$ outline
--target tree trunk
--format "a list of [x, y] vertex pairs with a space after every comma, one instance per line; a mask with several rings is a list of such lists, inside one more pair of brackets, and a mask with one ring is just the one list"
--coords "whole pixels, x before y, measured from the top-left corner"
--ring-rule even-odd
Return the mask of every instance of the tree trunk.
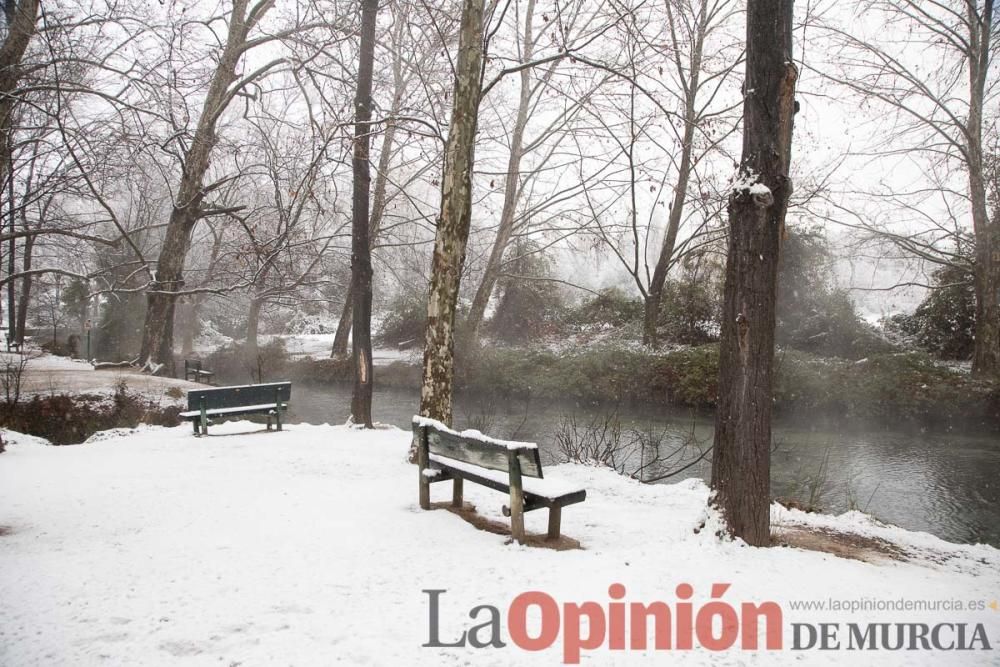
[[[397, 127], [395, 119], [401, 112], [404, 92], [404, 84], [402, 71], [401, 52], [397, 51], [394, 61], [394, 81], [395, 93], [383, 136], [372, 197], [370, 228], [369, 236], [370, 246], [374, 245], [379, 233], [386, 206], [388, 178]], [[346, 356], [352, 323], [353, 303], [353, 290], [349, 285], [331, 350], [331, 358]], [[401, 39], [397, 36], [397, 43], [401, 43]], [[402, 22], [397, 30], [402, 30]]]
[[349, 285], [333, 342], [331, 353], [332, 358], [347, 356], [347, 351], [350, 333], [352, 325], [353, 299], [352, 286]]
[[970, 183], [970, 201], [972, 209], [975, 244], [974, 287], [976, 306], [976, 318], [972, 373], [976, 377], [1000, 377], [1000, 219], [990, 220], [988, 208], [984, 168], [982, 133], [984, 97], [990, 59], [993, 2], [986, 2], [982, 17], [978, 16], [975, 3], [970, 3], [967, 8], [970, 29], [969, 60], [970, 102], [966, 125], [967, 149]]
[[455, 72], [454, 103], [446, 149], [442, 186], [442, 204], [437, 226], [431, 271], [421, 393], [420, 414], [450, 424], [452, 419], [452, 395], [454, 339], [454, 322], [462, 269], [470, 227], [475, 140], [481, 89], [484, 0], [463, 0], [458, 55]]
[[28, 273], [32, 267], [32, 253], [35, 238], [32, 236], [25, 236], [24, 243], [22, 261], [22, 267], [25, 274], [21, 281], [21, 291], [17, 311], [15, 340], [19, 343], [23, 345], [25, 335], [26, 319], [33, 281], [32, 274]]
[[747, 13], [746, 93], [744, 104], [744, 136], [739, 181], [729, 196], [729, 238], [720, 347], [719, 401], [717, 410], [712, 469], [713, 503], [719, 508], [731, 534], [755, 546], [769, 546], [771, 416], [777, 267], [785, 215], [791, 190], [789, 168], [797, 71], [792, 62], [792, 0], [748, 0]]
[[[16, 272], [16, 228], [16, 208], [14, 183], [13, 160], [10, 152], [11, 136], [11, 131], [9, 130], [5, 133], [8, 138], [4, 145], [0, 149], [7, 151], [5, 161], [8, 166], [7, 177], [8, 215], [10, 222], [11, 237], [9, 241], [8, 254], [8, 276], [13, 276]], [[7, 307], [8, 311], [7, 334], [8, 342], [16, 333], [17, 321], [15, 303], [15, 280], [10, 279], [7, 285]]]
[[370, 229], [370, 133], [375, 35], [378, 7], [378, 0], [361, 0], [362, 16], [357, 89], [355, 100], [355, 121], [352, 164], [353, 170], [352, 240], [352, 359], [355, 372], [352, 399], [352, 422], [369, 428], [373, 427], [371, 411], [373, 380], [371, 334], [372, 280]]
[[260, 315], [263, 303], [262, 299], [255, 297], [251, 299], [248, 311], [246, 331], [246, 337], [244, 347], [244, 354], [251, 367], [255, 367], [259, 349], [259, 323]]
[[247, 12], [248, 0], [234, 0], [229, 22], [228, 37], [211, 80], [194, 135], [184, 156], [182, 175], [154, 274], [147, 295], [147, 309], [139, 358], [140, 365], [155, 373], [164, 368], [168, 375], [174, 375], [173, 328], [176, 292], [184, 286], [183, 273], [191, 234], [201, 215], [201, 205], [205, 194], [203, 184], [217, 139], [216, 128], [219, 119], [231, 99], [229, 88], [235, 82], [237, 65], [243, 53], [249, 30], [272, 5], [265, 3], [255, 6], [256, 11]]
[[[40, 0], [6, 0], [4, 4], [4, 18], [7, 25], [7, 33], [0, 48], [0, 183], [8, 181], [7, 194], [11, 233], [15, 232], [13, 169], [13, 117], [18, 98], [15, 93], [22, 75], [21, 63], [30, 41], [35, 34]], [[7, 330], [9, 339], [15, 335], [17, 324], [15, 305], [15, 281], [9, 281], [7, 288]], [[16, 272], [16, 240], [11, 238], [9, 244], [8, 268], [9, 276]]]
[[[520, 195], [520, 174], [521, 162], [524, 154], [523, 143], [532, 96], [530, 73], [530, 67], [520, 71], [520, 93], [518, 109], [512, 133], [507, 169], [503, 205], [497, 235], [465, 323], [464, 342], [472, 347], [478, 342], [479, 330], [487, 307], [501, 272], [502, 262], [513, 233], [517, 207]], [[533, 20], [534, 0], [529, 0], [525, 12], [525, 25], [523, 41], [523, 52], [520, 59], [522, 63], [530, 62], [533, 56], [534, 45]]]

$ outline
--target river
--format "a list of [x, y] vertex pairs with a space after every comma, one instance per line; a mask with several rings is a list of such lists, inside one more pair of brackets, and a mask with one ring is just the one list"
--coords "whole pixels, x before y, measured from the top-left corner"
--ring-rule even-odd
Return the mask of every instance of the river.
[[[858, 508], [881, 520], [912, 530], [926, 531], [952, 542], [1000, 544], [1000, 443], [995, 436], [930, 433], [908, 433], [833, 423], [819, 419], [804, 427], [800, 418], [795, 424], [776, 421], [772, 459], [772, 495], [811, 502], [830, 514]], [[603, 427], [614, 412], [624, 442], [644, 435], [669, 460], [663, 465], [652, 463], [654, 446], [625, 448], [625, 461], [619, 455], [618, 462], [630, 474], [645, 464], [640, 473], [645, 480], [671, 473], [661, 483], [675, 482], [686, 477], [709, 478], [711, 463], [705, 449], [712, 444], [712, 416], [647, 407], [608, 408], [542, 401], [498, 403], [489, 399], [457, 397], [455, 411], [455, 428], [477, 428], [497, 437], [538, 442], [546, 463], [558, 462], [566, 458], [559, 444], [559, 433], [568, 433], [574, 420], [579, 434], [590, 424]], [[350, 413], [351, 386], [345, 385], [295, 385], [288, 422], [343, 423]], [[417, 390], [376, 390], [372, 408], [375, 420], [407, 429], [419, 403]]]

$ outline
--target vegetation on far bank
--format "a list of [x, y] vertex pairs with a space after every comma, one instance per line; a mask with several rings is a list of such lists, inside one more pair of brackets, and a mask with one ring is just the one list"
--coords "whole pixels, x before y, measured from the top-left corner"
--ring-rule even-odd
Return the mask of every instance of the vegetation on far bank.
[[[818, 416], [901, 427], [966, 430], [1000, 430], [1000, 384], [976, 379], [940, 363], [924, 352], [883, 352], [856, 360], [820, 356], [784, 347], [777, 352], [774, 404], [777, 414], [809, 419]], [[472, 354], [460, 354], [456, 362], [457, 390], [502, 399], [570, 400], [597, 405], [631, 403], [705, 409], [715, 408], [718, 376], [718, 345], [713, 343], [661, 352], [611, 345], [560, 350], [514, 347], [483, 348]], [[259, 367], [265, 380], [284, 378], [314, 384], [351, 382], [350, 359], [289, 358], [278, 341], [262, 348]], [[396, 361], [375, 370], [378, 386], [417, 389], [420, 382], [420, 366]], [[237, 349], [230, 347], [212, 354], [209, 363], [227, 381], [255, 380]]]

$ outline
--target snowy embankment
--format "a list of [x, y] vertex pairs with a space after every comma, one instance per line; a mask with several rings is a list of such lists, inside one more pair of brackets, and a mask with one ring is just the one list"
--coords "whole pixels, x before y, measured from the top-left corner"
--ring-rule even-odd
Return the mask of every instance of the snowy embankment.
[[[26, 360], [20, 389], [24, 395], [41, 394], [94, 394], [111, 397], [119, 383], [124, 382], [129, 391], [140, 394], [152, 401], [166, 405], [182, 403], [183, 391], [202, 386], [180, 379], [150, 375], [133, 368], [122, 368], [97, 370], [85, 360], [56, 356], [36, 350], [28, 350], [24, 356], [0, 351], [0, 366], [20, 363]], [[172, 397], [165, 392], [175, 388]]]
[[[997, 664], [1000, 614], [988, 607], [973, 611], [807, 611], [792, 609], [797, 600], [864, 600], [988, 601], [1000, 594], [1000, 552], [986, 546], [953, 546], [930, 536], [872, 524], [861, 516], [819, 517], [775, 509], [777, 522], [857, 532], [872, 543], [892, 542], [894, 555], [863, 562], [795, 548], [757, 549], [716, 537], [706, 506], [708, 491], [701, 482], [644, 486], [598, 468], [576, 465], [546, 468], [546, 474], [586, 486], [588, 501], [565, 509], [562, 533], [580, 541], [582, 550], [559, 551], [506, 544], [504, 536], [480, 530], [446, 510], [419, 511], [416, 467], [404, 462], [410, 435], [395, 428], [364, 432], [343, 427], [291, 425], [282, 433], [262, 433], [256, 424], [238, 422], [219, 425], [211, 437], [195, 438], [186, 427], [100, 434], [83, 446], [51, 448], [32, 438], [7, 433], [13, 443], [0, 458], [0, 665], [325, 665], [562, 664], [568, 614], [551, 648], [531, 653], [512, 643], [507, 626], [509, 605], [521, 592], [541, 590], [561, 605], [591, 600], [608, 610], [610, 584], [625, 585], [625, 602], [665, 601], [680, 619], [676, 586], [691, 584], [695, 611], [709, 602], [714, 583], [732, 584], [721, 600], [738, 609], [745, 602], [776, 601], [782, 609], [783, 650], [775, 651], [657, 650], [583, 650], [582, 661], [591, 664], [907, 664]], [[792, 623], [983, 623], [994, 650], [873, 652], [792, 650]], [[438, 590], [440, 642], [450, 642], [489, 616], [468, 617], [475, 605], [494, 605], [500, 614], [502, 648], [427, 648], [430, 616], [428, 588]], [[500, 522], [504, 495], [466, 483], [465, 494], [482, 515]], [[545, 510], [527, 514], [528, 533], [545, 532]], [[528, 614], [529, 635], [538, 636], [538, 607]], [[433, 500], [445, 500], [448, 483], [433, 488]]]

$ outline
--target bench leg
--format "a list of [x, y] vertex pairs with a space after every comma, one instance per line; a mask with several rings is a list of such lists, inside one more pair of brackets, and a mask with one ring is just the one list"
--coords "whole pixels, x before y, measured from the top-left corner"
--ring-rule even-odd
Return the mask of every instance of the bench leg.
[[547, 540], [558, 540], [560, 536], [561, 512], [561, 506], [556, 505], [549, 508], [549, 512], [548, 525]]
[[282, 425], [281, 410], [279, 409], [276, 413], [276, 430], [278, 431], [282, 431]]
[[200, 434], [199, 426], [199, 422], [197, 419], [192, 421], [194, 433], [195, 436], [199, 436]]
[[267, 431], [271, 432], [272, 428], [272, 416], [268, 413], [267, 420]]
[[524, 510], [523, 493], [521, 487], [512, 484], [510, 490], [510, 509], [511, 531], [512, 538], [520, 544], [525, 543]]
[[452, 507], [460, 509], [463, 507], [463, 479], [456, 476], [453, 482], [453, 490]]
[[419, 482], [419, 506], [424, 510], [430, 510], [430, 480], [423, 472], [429, 468], [429, 451], [426, 439], [426, 427], [423, 427], [413, 435], [417, 441], [417, 463]]

